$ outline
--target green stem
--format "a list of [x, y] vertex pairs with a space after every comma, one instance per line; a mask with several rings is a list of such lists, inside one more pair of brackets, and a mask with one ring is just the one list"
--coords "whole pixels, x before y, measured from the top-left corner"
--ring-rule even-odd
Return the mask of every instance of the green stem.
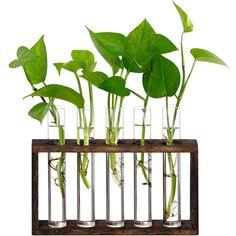
[[[118, 129], [119, 127], [121, 115], [121, 111], [123, 103], [124, 97], [120, 97], [120, 101], [118, 114], [116, 126]], [[124, 84], [126, 84], [127, 80], [128, 77], [130, 72], [128, 71], [127, 70], [124, 78]]]
[[143, 101], [145, 102], [145, 98], [139, 94], [134, 91], [130, 89], [131, 94], [132, 93]]
[[89, 128], [90, 130], [89, 137], [91, 133], [94, 128], [93, 125], [94, 127], [94, 109], [93, 94], [93, 88], [91, 84], [89, 82], [88, 84], [89, 88], [89, 92], [90, 108], [90, 115]]
[[[141, 146], [144, 146], [145, 144], [145, 139], [146, 123], [146, 110], [148, 102], [149, 96], [147, 95], [145, 100], [144, 102], [143, 113], [142, 130], [141, 142]], [[141, 169], [144, 177], [149, 187], [152, 187], [151, 181], [149, 180], [148, 175], [148, 168], [145, 167], [144, 158], [144, 154], [142, 151], [141, 155], [141, 159], [138, 163], [138, 165]]]
[[[60, 189], [62, 197], [63, 199], [65, 196], [64, 184], [65, 178], [65, 174], [63, 171], [63, 166], [65, 159], [65, 153], [61, 153], [61, 155], [56, 166], [57, 166], [56, 171], [57, 169], [57, 175], [58, 185]], [[53, 103], [51, 107], [52, 108], [51, 111], [54, 115], [55, 121], [54, 119], [56, 126], [57, 124], [58, 129], [59, 139], [59, 144], [61, 145], [65, 145], [65, 139], [64, 128], [61, 124], [60, 119], [60, 115], [58, 111], [56, 106]]]
[[[107, 116], [108, 122], [108, 126], [106, 132], [106, 144], [115, 145], [117, 145], [119, 134], [121, 128], [119, 127], [120, 125], [121, 111], [124, 97], [120, 97], [120, 101], [118, 110], [117, 119], [114, 118], [116, 118], [116, 109], [118, 101], [118, 96], [116, 95], [115, 97], [112, 93], [112, 103], [111, 100], [111, 95], [109, 92], [108, 97], [107, 104], [108, 118]], [[122, 183], [121, 177], [119, 171], [119, 165], [116, 153], [108, 153], [108, 155], [110, 162], [110, 167], [112, 171], [112, 175], [116, 183], [121, 187]], [[128, 71], [127, 71], [125, 76], [124, 78], [125, 84], [128, 77], [129, 73]], [[123, 68], [121, 74], [122, 77], [123, 72]], [[115, 119], [116, 120], [116, 124], [115, 121]]]
[[[85, 109], [83, 108], [79, 109], [80, 123], [80, 128], [83, 129], [84, 137], [84, 146], [88, 146], [89, 144], [89, 140], [91, 129], [92, 131], [93, 121], [94, 110], [93, 101], [93, 95], [92, 86], [90, 83], [88, 84], [89, 88], [90, 108], [90, 119], [89, 126], [88, 128], [87, 121], [85, 111]], [[80, 175], [83, 182], [87, 188], [90, 188], [91, 187], [89, 182], [87, 178], [87, 171], [89, 162], [88, 153], [84, 153], [79, 156], [77, 157], [81, 159], [81, 155], [83, 156], [82, 161], [82, 163], [80, 160]], [[82, 88], [78, 74], [76, 72], [74, 73], [76, 78], [81, 96], [83, 97], [83, 93]], [[80, 144], [80, 140], [77, 139], [77, 143]]]
[[184, 54], [183, 41], [184, 31], [181, 36], [181, 57], [182, 71], [182, 83], [181, 88], [184, 86], [185, 82], [185, 63]]
[[[195, 64], [196, 61], [194, 59], [194, 61], [189, 74], [181, 89], [177, 98], [177, 102], [176, 103], [171, 126], [170, 127], [169, 116], [168, 107], [169, 109], [168, 102], [168, 97], [166, 100], [167, 127], [167, 145], [170, 146], [173, 144], [173, 140], [175, 132], [175, 124], [178, 112], [179, 107], [185, 91], [187, 84], [192, 74]], [[171, 179], [171, 190], [169, 198], [167, 207], [165, 213], [164, 219], [167, 220], [170, 216], [171, 209], [173, 204], [176, 192], [176, 176], [174, 168], [173, 160], [172, 155], [171, 153], [167, 153], [168, 155], [168, 162], [170, 171]]]

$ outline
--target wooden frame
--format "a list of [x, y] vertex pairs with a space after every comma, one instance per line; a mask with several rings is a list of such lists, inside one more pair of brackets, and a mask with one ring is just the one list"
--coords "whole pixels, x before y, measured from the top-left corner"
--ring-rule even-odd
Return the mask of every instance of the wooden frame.
[[[167, 146], [159, 139], [151, 140], [147, 140], [144, 147], [141, 147], [139, 141], [132, 140], [128, 139], [119, 141], [118, 146], [106, 145], [105, 140], [99, 139], [90, 141], [90, 146], [77, 145], [75, 140], [66, 140], [66, 145], [62, 146], [55, 145], [53, 140], [32, 140], [32, 234], [37, 235], [112, 235], [116, 234], [121, 235], [197, 235], [199, 230], [198, 223], [198, 148], [197, 141], [192, 139], [184, 139], [175, 141], [173, 146]], [[182, 226], [179, 228], [167, 228], [162, 226], [162, 220], [153, 220], [153, 226], [149, 228], [138, 228], [133, 226], [133, 221], [125, 221], [125, 227], [121, 228], [111, 228], [106, 226], [106, 220], [96, 220], [96, 226], [93, 228], [83, 228], [77, 227], [77, 224], [76, 220], [69, 220], [67, 225], [65, 228], [57, 229], [49, 228], [47, 220], [38, 220], [38, 154], [42, 152], [96, 152], [104, 153], [109, 152], [122, 152], [126, 153], [145, 152], [152, 153], [150, 152], [162, 153], [169, 152], [190, 153], [190, 220], [186, 220], [182, 221]]]

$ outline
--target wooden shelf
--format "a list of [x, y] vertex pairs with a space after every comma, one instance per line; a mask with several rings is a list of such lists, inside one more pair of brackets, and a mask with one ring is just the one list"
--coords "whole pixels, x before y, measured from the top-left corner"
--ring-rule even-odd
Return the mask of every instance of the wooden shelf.
[[77, 145], [76, 140], [72, 139], [66, 140], [66, 144], [64, 146], [56, 145], [57, 140], [43, 140], [38, 139], [32, 141], [32, 151], [35, 152], [125, 152], [123, 153], [132, 152], [182, 152], [180, 153], [188, 152], [186, 153], [196, 152], [198, 148], [197, 141], [193, 139], [189, 139], [175, 140], [173, 146], [166, 146], [163, 141], [160, 139], [146, 140], [144, 148], [140, 146], [140, 141], [136, 141], [132, 139], [125, 139], [117, 143], [119, 144], [115, 146], [113, 145], [107, 145], [104, 139], [91, 140], [89, 146], [83, 146], [83, 142], [81, 142], [81, 145]]
[[197, 230], [193, 230], [190, 220], [186, 220], [182, 221], [182, 226], [179, 228], [167, 228], [162, 226], [163, 222], [162, 220], [153, 220], [153, 226], [148, 228], [141, 228], [133, 227], [133, 221], [129, 220], [125, 221], [125, 227], [121, 228], [114, 228], [106, 227], [106, 222], [103, 220], [97, 220], [95, 228], [81, 228], [77, 227], [77, 224], [75, 220], [71, 220], [67, 221], [67, 227], [59, 229], [53, 229], [48, 226], [48, 222], [46, 221], [39, 221], [39, 226], [37, 230], [33, 234], [40, 235], [99, 235], [112, 235], [116, 234], [121, 235], [184, 235], [197, 234]]
[[[187, 235], [197, 235], [199, 230], [198, 221], [198, 148], [197, 141], [193, 139], [189, 139], [175, 140], [173, 146], [166, 146], [161, 139], [146, 140], [145, 146], [141, 148], [140, 142], [132, 139], [127, 139], [119, 141], [118, 145], [114, 146], [105, 144], [105, 139], [100, 139], [92, 140], [89, 146], [77, 145], [76, 140], [69, 139], [64, 146], [57, 145], [57, 140], [36, 139], [32, 141], [32, 234], [35, 235], [110, 235]], [[76, 226], [76, 220], [68, 220], [66, 228], [57, 229], [49, 228], [47, 220], [38, 220], [38, 160], [39, 156], [38, 154], [43, 152], [73, 152], [77, 153], [84, 152], [93, 152], [98, 153], [113, 152], [136, 153], [134, 152], [162, 153], [169, 152], [190, 153], [190, 220], [186, 220], [182, 221], [182, 226], [179, 228], [171, 228], [163, 227], [162, 220], [153, 220], [153, 226], [149, 228], [138, 228], [133, 226], [133, 221], [129, 220], [125, 221], [125, 227], [121, 228], [111, 228], [106, 226], [106, 222], [103, 220], [96, 220], [96, 227], [92, 228], [81, 228]]]

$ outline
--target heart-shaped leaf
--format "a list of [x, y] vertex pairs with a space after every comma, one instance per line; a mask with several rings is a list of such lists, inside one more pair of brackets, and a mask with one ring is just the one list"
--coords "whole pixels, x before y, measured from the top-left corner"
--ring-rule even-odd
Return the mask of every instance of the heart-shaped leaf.
[[128, 54], [127, 54], [123, 57], [124, 65], [127, 70], [131, 72], [136, 72], [141, 73], [147, 71], [150, 65], [151, 59], [152, 58], [151, 53], [149, 49], [150, 38], [151, 38], [155, 35], [155, 31], [154, 30], [151, 26], [146, 19], [140, 23], [127, 37], [128, 41], [128, 49], [127, 47]]
[[83, 69], [83, 73], [93, 72], [95, 66], [95, 62], [93, 53], [87, 50], [73, 50], [71, 54], [72, 59], [78, 61], [80, 61]]
[[49, 103], [43, 102], [39, 103], [32, 107], [30, 111], [29, 110], [28, 115], [37, 120], [42, 124], [42, 122], [51, 106], [54, 100], [55, 99], [51, 99]]
[[190, 51], [193, 57], [194, 57], [196, 61], [200, 61], [213, 63], [222, 65], [227, 66], [225, 62], [217, 56], [211, 52], [204, 49], [196, 48], [194, 48]]
[[28, 80], [31, 84], [37, 84], [45, 81], [47, 72], [47, 56], [46, 47], [44, 41], [44, 36], [42, 36], [38, 41], [30, 50], [30, 52], [36, 55], [38, 57], [33, 60], [31, 60], [23, 66]]
[[99, 87], [101, 89], [110, 93], [115, 94], [119, 96], [129, 96], [130, 94], [130, 90], [125, 87], [125, 83], [124, 79], [118, 76], [113, 76], [103, 82]]
[[64, 65], [65, 64], [60, 62], [58, 63], [53, 63], [53, 64], [56, 68], [57, 69], [59, 76], [60, 74], [62, 69]]
[[37, 58], [38, 57], [27, 48], [27, 47], [22, 46], [18, 48], [17, 53], [17, 59], [13, 60], [9, 65], [10, 68], [16, 68], [22, 66], [28, 62]]
[[68, 87], [62, 85], [52, 84], [41, 88], [41, 89], [38, 90], [27, 96], [26, 97], [32, 96], [36, 96], [52, 98], [59, 99], [66, 101], [74, 105], [78, 108], [83, 108], [84, 106], [84, 100], [82, 96], [74, 90]]
[[149, 45], [151, 53], [154, 55], [159, 55], [171, 52], [178, 50], [178, 49], [168, 38], [163, 35], [159, 34], [155, 34], [150, 40], [150, 45]]
[[127, 47], [127, 40], [125, 36], [121, 34], [117, 33], [109, 32], [94, 33], [94, 32], [87, 28], [94, 45], [98, 51], [103, 57], [110, 65], [114, 74], [116, 74], [121, 67], [122, 67], [122, 63], [119, 57], [120, 56], [124, 55]]
[[144, 89], [148, 96], [155, 98], [159, 98], [167, 96], [172, 97], [170, 96], [176, 95], [175, 94], [178, 89], [180, 82], [180, 74], [178, 69], [176, 65], [171, 61], [162, 56], [158, 56], [154, 62], [153, 61], [152, 70], [143, 74], [143, 85]]
[[188, 16], [178, 5], [173, 2], [175, 6], [175, 7], [177, 10], [181, 19], [183, 27], [183, 30], [185, 33], [193, 31], [193, 25], [191, 20]]

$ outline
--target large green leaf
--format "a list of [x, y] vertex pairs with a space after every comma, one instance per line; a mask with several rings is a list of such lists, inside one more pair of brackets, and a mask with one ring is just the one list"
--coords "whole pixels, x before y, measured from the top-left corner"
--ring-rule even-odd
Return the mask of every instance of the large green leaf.
[[38, 57], [27, 48], [27, 47], [22, 46], [18, 48], [17, 53], [17, 59], [13, 60], [9, 65], [10, 68], [16, 68], [22, 66], [28, 62], [37, 58]]
[[181, 19], [183, 27], [183, 30], [185, 33], [193, 31], [193, 25], [191, 20], [188, 16], [178, 5], [173, 2], [175, 6], [175, 7], [177, 10]]
[[178, 69], [176, 65], [171, 61], [162, 56], [158, 56], [154, 62], [153, 61], [152, 70], [143, 74], [143, 86], [146, 93], [151, 97], [155, 98], [159, 98], [167, 96], [171, 96], [175, 95], [175, 94], [178, 89], [180, 82], [180, 74]]
[[81, 62], [81, 65], [83, 69], [83, 73], [93, 72], [95, 65], [95, 61], [93, 53], [87, 50], [73, 50], [71, 54], [72, 59]]
[[154, 55], [159, 55], [171, 52], [178, 50], [178, 49], [168, 38], [163, 35], [159, 34], [155, 34], [150, 40], [150, 45], [149, 45], [151, 53]]
[[194, 57], [196, 61], [200, 61], [213, 63], [222, 65], [227, 66], [225, 62], [217, 56], [211, 52], [204, 49], [196, 48], [194, 48], [190, 51], [193, 57]]
[[132, 72], [137, 72], [139, 73], [147, 71], [150, 65], [151, 59], [152, 58], [151, 53], [149, 49], [149, 45], [150, 39], [151, 38], [155, 35], [155, 31], [154, 30], [151, 26], [146, 19], [140, 23], [127, 37], [128, 41], [128, 49], [127, 47], [128, 54], [123, 57], [124, 63], [125, 68], [129, 71]]
[[43, 102], [37, 104], [31, 108], [31, 109], [28, 113], [28, 115], [37, 120], [38, 120], [41, 124], [51, 106], [54, 100], [55, 99], [51, 99], [49, 103]]
[[83, 108], [84, 106], [84, 100], [82, 96], [74, 90], [68, 87], [61, 85], [52, 84], [41, 88], [41, 89], [38, 90], [27, 96], [25, 97], [34, 96], [47, 97], [51, 98], [60, 99], [68, 102], [75, 105], [78, 108]]
[[127, 47], [127, 40], [125, 36], [119, 33], [107, 32], [95, 33], [89, 29], [88, 30], [91, 38], [96, 48], [103, 57], [110, 65], [114, 74], [116, 74], [121, 67], [122, 67], [122, 63], [119, 57], [120, 56], [124, 55]]
[[38, 41], [30, 50], [30, 52], [36, 55], [38, 57], [33, 60], [31, 60], [23, 66], [28, 80], [31, 84], [37, 84], [45, 81], [47, 72], [47, 56], [46, 47], [44, 41], [44, 36], [42, 36]]
[[130, 93], [129, 88], [128, 90], [125, 86], [125, 82], [123, 78], [117, 76], [113, 76], [109, 78], [107, 75], [102, 72], [93, 72], [85, 75], [84, 78], [93, 85], [97, 87], [98, 88], [110, 93], [115, 94], [119, 96], [128, 96]]
[[110, 93], [115, 94], [119, 96], [126, 96], [130, 95], [130, 90], [125, 87], [125, 83], [124, 79], [118, 76], [113, 76], [103, 82], [99, 87], [101, 89]]

